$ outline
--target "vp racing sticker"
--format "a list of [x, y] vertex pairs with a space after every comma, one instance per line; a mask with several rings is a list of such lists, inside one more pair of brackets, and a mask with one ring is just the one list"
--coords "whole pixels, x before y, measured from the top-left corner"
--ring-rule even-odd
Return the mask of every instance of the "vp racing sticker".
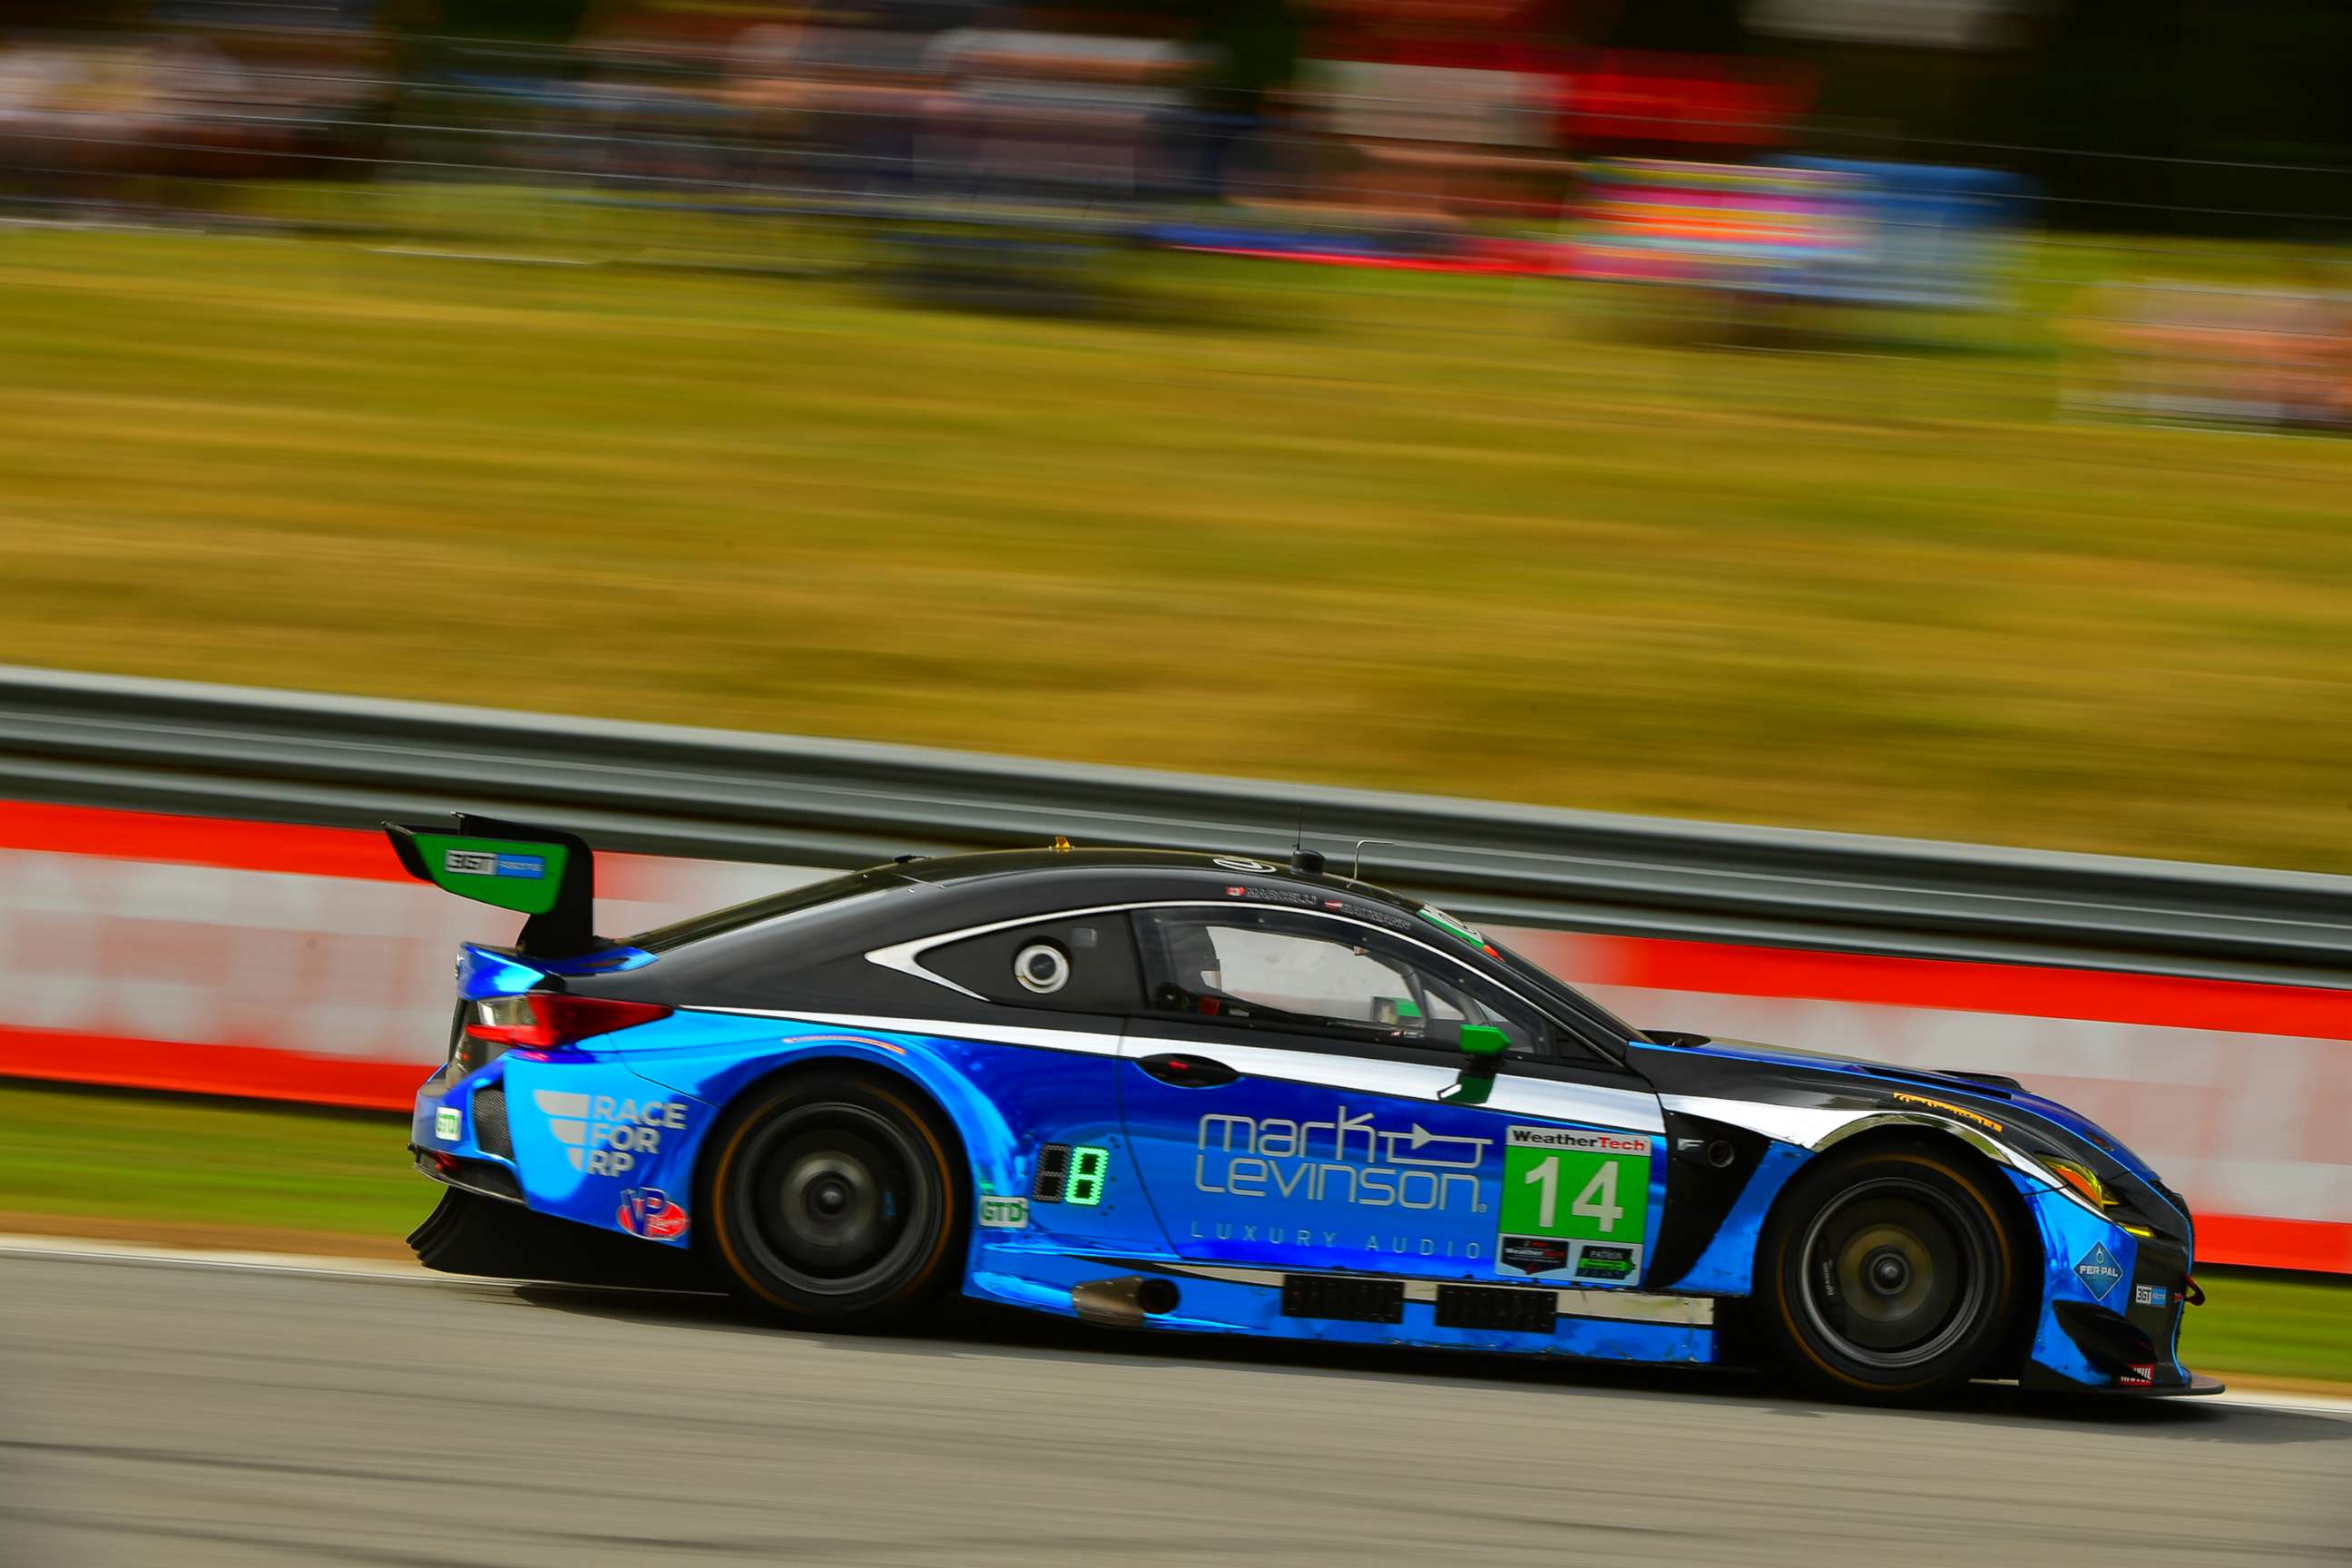
[[685, 1210], [657, 1188], [629, 1188], [621, 1194], [615, 1218], [620, 1228], [632, 1235], [657, 1240], [675, 1240], [685, 1234], [690, 1222]]
[[1498, 1273], [1538, 1279], [1607, 1285], [1637, 1285], [1642, 1278], [1654, 1146], [1648, 1136], [1542, 1126], [1511, 1126], [1507, 1133], [1496, 1261]]

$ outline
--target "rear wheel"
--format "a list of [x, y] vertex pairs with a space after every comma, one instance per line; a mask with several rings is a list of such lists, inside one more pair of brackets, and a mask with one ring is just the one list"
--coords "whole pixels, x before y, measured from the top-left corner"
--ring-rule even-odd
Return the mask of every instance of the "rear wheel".
[[1827, 1159], [1791, 1184], [1764, 1236], [1758, 1279], [1761, 1321], [1784, 1365], [1811, 1386], [1848, 1398], [1890, 1402], [1927, 1398], [1955, 1387], [1982, 1372], [2006, 1338], [2018, 1284], [2018, 1246], [1991, 1173], [1965, 1159], [1920, 1149], [1885, 1147]]
[[870, 1320], [908, 1310], [942, 1284], [966, 1204], [952, 1139], [931, 1112], [899, 1087], [854, 1075], [794, 1077], [755, 1094], [730, 1115], [714, 1142], [705, 1202], [713, 1249], [739, 1290], [770, 1309], [802, 1321]]

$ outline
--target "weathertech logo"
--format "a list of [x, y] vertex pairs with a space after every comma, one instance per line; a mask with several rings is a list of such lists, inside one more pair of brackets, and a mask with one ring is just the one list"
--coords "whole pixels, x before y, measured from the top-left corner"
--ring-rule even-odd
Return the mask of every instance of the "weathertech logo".
[[637, 1168], [639, 1155], [658, 1154], [664, 1131], [683, 1130], [687, 1123], [687, 1104], [678, 1100], [647, 1100], [542, 1089], [533, 1091], [533, 1103], [548, 1119], [548, 1125], [573, 1169], [595, 1174], [624, 1175]]
[[1514, 1126], [1508, 1130], [1508, 1147], [1545, 1149], [1648, 1156], [1651, 1151], [1647, 1137], [1541, 1127]]

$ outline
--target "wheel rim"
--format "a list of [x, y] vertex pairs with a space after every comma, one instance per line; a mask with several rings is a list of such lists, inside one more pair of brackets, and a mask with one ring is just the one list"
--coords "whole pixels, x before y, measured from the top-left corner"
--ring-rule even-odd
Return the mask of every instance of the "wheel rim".
[[1808, 1324], [1827, 1346], [1855, 1363], [1890, 1371], [1933, 1362], [1967, 1336], [1979, 1321], [1992, 1288], [1990, 1245], [1980, 1219], [1970, 1215], [1950, 1195], [1922, 1182], [1888, 1177], [1858, 1184], [1841, 1194], [1808, 1225], [1799, 1254], [1803, 1273], [1801, 1299]]
[[835, 1103], [793, 1108], [756, 1131], [732, 1184], [738, 1212], [748, 1216], [741, 1238], [756, 1261], [773, 1276], [806, 1294], [849, 1296], [888, 1284], [928, 1247], [936, 1228], [941, 1203], [936, 1173], [912, 1137], [891, 1119], [861, 1106]]

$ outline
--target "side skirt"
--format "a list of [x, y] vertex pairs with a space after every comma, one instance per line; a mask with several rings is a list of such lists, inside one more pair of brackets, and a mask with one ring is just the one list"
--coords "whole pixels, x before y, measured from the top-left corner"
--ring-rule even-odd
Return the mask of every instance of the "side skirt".
[[966, 1295], [1118, 1327], [1671, 1364], [1718, 1364], [1716, 1299], [1633, 1291], [1465, 1283], [1370, 1274], [1296, 1271], [1106, 1255], [1085, 1255], [983, 1247], [966, 1282]]

